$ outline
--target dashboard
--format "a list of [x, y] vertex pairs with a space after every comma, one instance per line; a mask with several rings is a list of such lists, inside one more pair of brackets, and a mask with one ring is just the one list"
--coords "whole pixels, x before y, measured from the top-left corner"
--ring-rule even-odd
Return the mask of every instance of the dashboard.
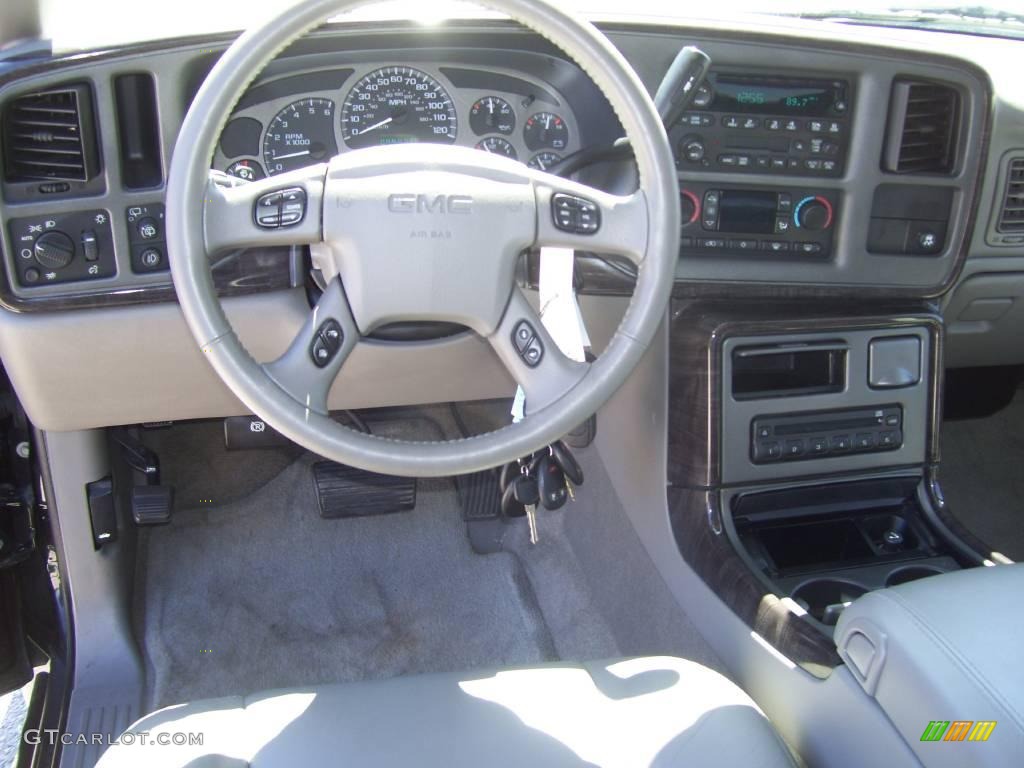
[[[708, 79], [681, 120], [666, 130], [675, 154], [683, 219], [676, 295], [859, 301], [952, 301], [977, 276], [978, 292], [961, 297], [965, 313], [979, 298], [986, 313], [1009, 290], [1007, 275], [1024, 273], [1024, 231], [1011, 219], [1024, 157], [1024, 87], [1014, 71], [1021, 43], [991, 38], [779, 22], [774, 26], [607, 23], [602, 27], [653, 94], [681, 45], [696, 44], [713, 59]], [[164, 230], [164, 187], [180, 124], [207, 73], [233, 36], [149, 43], [31, 63], [0, 72], [0, 105], [4, 158], [0, 187], [0, 351], [35, 422], [53, 429], [243, 412], [194, 351], [174, 302]], [[623, 134], [618, 118], [589, 77], [548, 42], [511, 24], [493, 20], [452, 22], [426, 32], [412, 25], [329, 25], [292, 45], [258, 75], [227, 120], [210, 168], [246, 180], [272, 176], [366, 146], [415, 142], [449, 143], [503, 154], [540, 169], [576, 153], [610, 145]], [[353, 372], [340, 378], [332, 408], [496, 396], [509, 382], [475, 341], [459, 337], [399, 353], [371, 344], [353, 356]], [[308, 307], [303, 289], [310, 258], [304, 249], [284, 247], [210, 254], [215, 285], [254, 352], [269, 359], [287, 343]], [[629, 269], [607, 254], [577, 254], [577, 287], [601, 325], [611, 325], [632, 285]], [[68, 123], [78, 143], [66, 169], [31, 143], [36, 129], [15, 130], [41, 116]], [[629, 158], [584, 167], [579, 180], [618, 193], [636, 184]], [[82, 389], [121, 393], [116, 416], [83, 393], [69, 410], [66, 394]], [[100, 355], [114, 355], [119, 381], [91, 367]], [[439, 384], [412, 391], [400, 381], [425, 375]], [[486, 370], [453, 386], [447, 370]], [[997, 326], [985, 313], [969, 329], [989, 333]], [[535, 275], [528, 263], [520, 278], [528, 285]], [[385, 387], [377, 374], [386, 367], [393, 374]], [[11, 137], [30, 137], [12, 148]]]

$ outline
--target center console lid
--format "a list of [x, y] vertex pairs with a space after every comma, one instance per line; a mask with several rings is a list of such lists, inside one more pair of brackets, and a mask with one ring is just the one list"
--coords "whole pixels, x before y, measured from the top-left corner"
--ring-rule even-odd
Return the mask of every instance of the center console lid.
[[856, 679], [879, 704], [925, 766], [1018, 766], [1024, 751], [1024, 657], [1020, 651], [1024, 631], [1024, 564], [973, 568], [924, 579], [869, 593], [853, 602], [840, 616], [835, 637], [839, 653]]

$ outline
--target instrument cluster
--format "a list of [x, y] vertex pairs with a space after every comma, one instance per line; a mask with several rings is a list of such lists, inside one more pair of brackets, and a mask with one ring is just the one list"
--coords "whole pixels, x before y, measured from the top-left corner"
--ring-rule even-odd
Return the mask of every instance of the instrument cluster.
[[[424, 67], [404, 65], [370, 66], [352, 74], [339, 91], [295, 93], [261, 102], [237, 111], [227, 126], [213, 166], [242, 179], [254, 180], [322, 162], [338, 153], [373, 146], [410, 143], [458, 144], [502, 155], [543, 171], [580, 148], [578, 126], [564, 99], [554, 96], [550, 85], [496, 73], [493, 87], [488, 87], [486, 71], [480, 71], [472, 87], [457, 87], [443, 73], [444, 67]], [[501, 90], [514, 82], [519, 92]]]

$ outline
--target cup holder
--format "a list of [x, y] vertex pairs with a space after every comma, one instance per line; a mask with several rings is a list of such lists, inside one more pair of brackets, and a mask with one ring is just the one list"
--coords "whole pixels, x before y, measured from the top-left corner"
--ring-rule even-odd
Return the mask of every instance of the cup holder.
[[912, 565], [896, 569], [890, 573], [886, 579], [885, 586], [890, 587], [924, 578], [941, 574], [945, 572], [941, 569], [933, 566], [923, 565]]
[[834, 579], [816, 579], [803, 583], [792, 593], [791, 598], [807, 610], [809, 614], [826, 625], [834, 625], [841, 613], [849, 603], [869, 591], [866, 587], [849, 581]]

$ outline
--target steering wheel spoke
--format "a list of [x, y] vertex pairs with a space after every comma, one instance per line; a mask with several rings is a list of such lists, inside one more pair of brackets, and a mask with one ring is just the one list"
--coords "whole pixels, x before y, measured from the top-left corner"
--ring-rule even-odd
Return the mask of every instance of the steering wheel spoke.
[[262, 366], [267, 375], [296, 401], [310, 412], [326, 415], [328, 393], [344, 362], [360, 337], [339, 277], [330, 282], [289, 347], [279, 358]]
[[247, 182], [217, 171], [210, 171], [207, 187], [204, 216], [206, 251], [211, 254], [230, 248], [307, 244], [322, 242], [322, 216], [326, 163], [251, 182]]
[[516, 381], [524, 391], [526, 400], [525, 413], [531, 414], [541, 410], [559, 400], [578, 384], [590, 370], [591, 364], [570, 359], [559, 348], [541, 321], [540, 316], [517, 286], [512, 292], [511, 298], [499, 327], [488, 339], [494, 349]]
[[538, 215], [538, 225], [536, 245], [566, 247], [584, 251], [625, 256], [638, 265], [642, 262], [648, 246], [650, 218], [646, 197], [641, 190], [628, 195], [614, 195], [589, 186], [538, 171], [534, 185]]

